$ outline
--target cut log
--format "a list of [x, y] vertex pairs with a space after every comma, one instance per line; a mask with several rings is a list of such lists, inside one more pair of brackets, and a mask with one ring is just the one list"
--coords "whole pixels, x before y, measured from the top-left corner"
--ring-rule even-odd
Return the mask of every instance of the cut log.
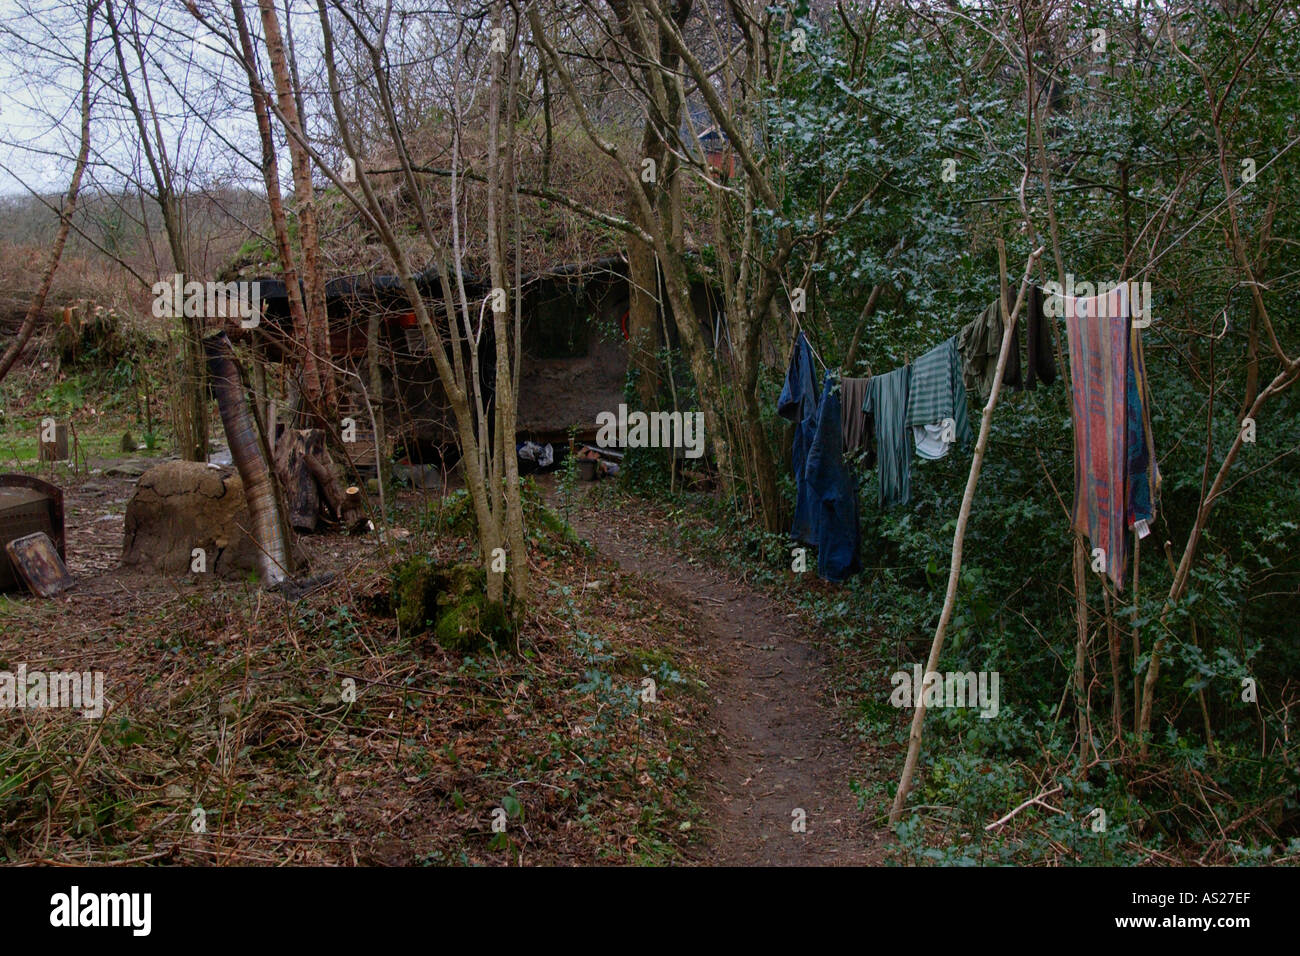
[[295, 530], [311, 532], [316, 531], [321, 504], [317, 481], [308, 464], [314, 446], [323, 443], [323, 431], [316, 429], [299, 430], [286, 428], [276, 448], [275, 457], [276, 470], [283, 487], [291, 525]]
[[368, 530], [369, 526], [368, 521], [364, 514], [364, 501], [361, 489], [355, 486], [349, 486], [346, 490], [346, 496], [345, 513], [355, 516], [349, 525], [349, 532], [358, 533]]
[[352, 527], [359, 519], [361, 502], [360, 494], [350, 495], [340, 481], [333, 461], [324, 446], [323, 432], [317, 431], [321, 438], [313, 453], [308, 455], [306, 462], [322, 493], [338, 521], [348, 527]]
[[344, 487], [334, 461], [325, 446], [325, 433], [320, 429], [286, 429], [281, 433], [275, 445], [273, 464], [281, 486], [284, 490], [287, 510], [293, 529], [309, 533], [318, 530], [321, 521], [341, 524], [350, 531], [365, 524], [363, 495], [358, 487]]

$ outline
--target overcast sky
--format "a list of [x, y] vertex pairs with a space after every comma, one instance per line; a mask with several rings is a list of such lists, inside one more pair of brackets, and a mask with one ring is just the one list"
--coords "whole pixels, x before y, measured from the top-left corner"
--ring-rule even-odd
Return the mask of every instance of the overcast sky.
[[[80, 68], [84, 30], [84, 10], [68, 0], [0, 0], [0, 167], [0, 195], [63, 191], [69, 182], [78, 145]], [[248, 110], [248, 90], [240, 70], [219, 51], [223, 46], [188, 16], [178, 0], [144, 0], [142, 9], [166, 10], [168, 22], [156, 27], [146, 46], [152, 90], [160, 126], [176, 165], [195, 186], [212, 179], [255, 184], [258, 173], [230, 149], [232, 143], [255, 155], [258, 149], [255, 126]], [[92, 82], [92, 168], [87, 186], [120, 187], [134, 175], [138, 162], [138, 138], [117, 90], [108, 87], [117, 71], [101, 6], [95, 54], [100, 76]], [[214, 117], [210, 126], [195, 118], [206, 113]], [[135, 76], [136, 95], [143, 98], [143, 86]], [[128, 58], [133, 74], [138, 67]]]

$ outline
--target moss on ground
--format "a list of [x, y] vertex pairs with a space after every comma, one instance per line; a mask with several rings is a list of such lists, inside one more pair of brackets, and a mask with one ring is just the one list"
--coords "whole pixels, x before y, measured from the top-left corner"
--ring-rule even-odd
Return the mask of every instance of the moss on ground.
[[423, 556], [416, 556], [400, 563], [394, 568], [392, 605], [402, 632], [409, 637], [431, 633], [439, 647], [462, 653], [474, 653], [494, 646], [502, 649], [515, 646], [516, 625], [504, 604], [488, 601], [486, 595], [486, 574], [483, 569], [467, 563], [438, 562]]

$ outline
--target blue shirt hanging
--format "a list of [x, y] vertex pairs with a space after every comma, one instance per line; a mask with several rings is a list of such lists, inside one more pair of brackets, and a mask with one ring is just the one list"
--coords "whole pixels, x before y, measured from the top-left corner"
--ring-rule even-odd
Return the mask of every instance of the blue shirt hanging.
[[836, 582], [844, 580], [860, 571], [858, 495], [855, 483], [843, 459], [842, 411], [838, 385], [831, 372], [827, 372], [806, 463], [804, 484], [815, 509], [813, 542], [818, 549], [818, 573], [824, 579]]
[[790, 537], [806, 544], [816, 544], [816, 521], [818, 510], [810, 493], [804, 476], [808, 453], [817, 421], [818, 399], [815, 384], [812, 353], [804, 334], [801, 330], [797, 335], [792, 358], [778, 403], [778, 414], [795, 424], [795, 430], [792, 451], [792, 468], [796, 485], [796, 504]]

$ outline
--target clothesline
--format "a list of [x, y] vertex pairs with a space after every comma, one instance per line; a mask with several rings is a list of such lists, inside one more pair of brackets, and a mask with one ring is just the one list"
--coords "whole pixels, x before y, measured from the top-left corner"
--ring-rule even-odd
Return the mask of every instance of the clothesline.
[[[843, 374], [842, 368], [838, 367], [833, 370], [812, 345], [812, 337], [802, 323], [797, 313], [792, 313], [792, 317], [796, 327], [797, 331], [803, 332], [811, 354], [816, 360], [824, 372], [834, 371], [838, 374]], [[1064, 323], [1064, 309], [1054, 317], [1060, 322]], [[904, 366], [912, 364], [910, 354], [905, 353]], [[920, 354], [924, 355], [936, 346], [930, 346], [929, 348], [922, 350]], [[1063, 300], [1067, 298], [1064, 294], [1053, 294]], [[1138, 276], [1148, 270], [1148, 266], [1139, 272]], [[872, 376], [868, 371], [867, 378]], [[1020, 328], [1020, 322], [1016, 326]]]
[[795, 324], [799, 331], [803, 332], [805, 340], [808, 344], [810, 352], [821, 366], [823, 372], [830, 371], [829, 367], [812, 345], [811, 338], [807, 331], [803, 326], [799, 318], [797, 313], [792, 313]]
[[[796, 480], [796, 508], [791, 537], [818, 548], [818, 573], [828, 580], [840, 580], [857, 572], [856, 482], [844, 466], [843, 453], [866, 448], [860, 464], [879, 473], [878, 499], [881, 509], [909, 502], [912, 455], [931, 460], [944, 457], [954, 445], [970, 448], [974, 438], [967, 414], [968, 389], [987, 396], [998, 383], [1022, 391], [1057, 382], [1050, 318], [1041, 286], [1031, 286], [1024, 319], [1008, 330], [1004, 303], [997, 298], [953, 336], [897, 369], [866, 379], [843, 377], [816, 354], [797, 314], [794, 350], [777, 411], [796, 425], [791, 458]], [[1152, 436], [1140, 328], [1127, 322], [1131, 312], [1126, 286], [1119, 286], [1097, 297], [1061, 296], [1070, 352], [1076, 495], [1071, 526], [1088, 535], [1102, 564], [1094, 566], [1122, 588], [1127, 557], [1127, 528], [1144, 536], [1154, 515], [1160, 480]], [[814, 360], [822, 366], [825, 378], [820, 399], [816, 390]], [[1009, 335], [1011, 352], [1001, 359]]]

